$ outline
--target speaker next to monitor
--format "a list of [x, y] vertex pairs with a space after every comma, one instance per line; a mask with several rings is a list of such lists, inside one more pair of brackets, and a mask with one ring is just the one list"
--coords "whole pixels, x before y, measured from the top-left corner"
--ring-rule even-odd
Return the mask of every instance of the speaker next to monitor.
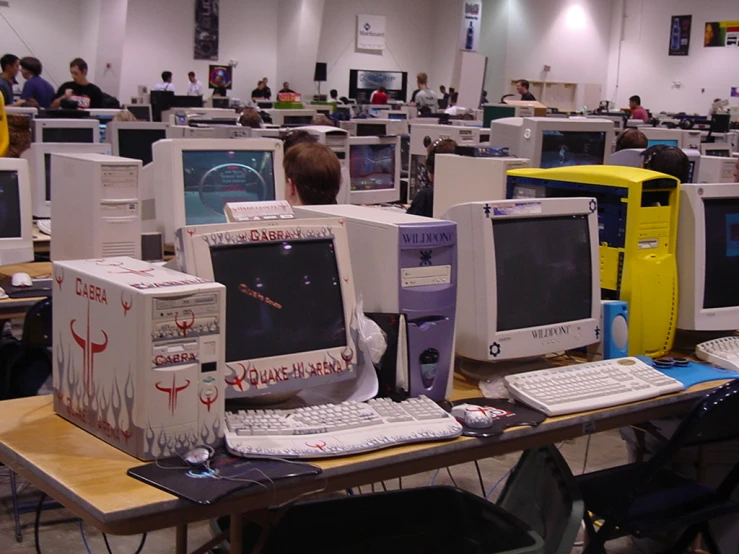
[[316, 62], [314, 74], [314, 81], [319, 82], [325, 82], [327, 79], [327, 63], [323, 62]]
[[621, 301], [606, 301], [602, 301], [601, 320], [601, 331], [600, 342], [592, 345], [588, 349], [588, 359], [610, 359], [624, 357], [628, 356], [628, 303]]

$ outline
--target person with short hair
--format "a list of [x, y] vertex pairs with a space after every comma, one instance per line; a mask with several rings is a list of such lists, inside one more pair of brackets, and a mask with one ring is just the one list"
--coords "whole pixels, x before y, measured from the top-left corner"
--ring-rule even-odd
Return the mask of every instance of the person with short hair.
[[173, 73], [170, 71], [163, 71], [161, 74], [162, 81], [154, 85], [151, 90], [154, 91], [169, 91], [174, 93], [175, 91], [174, 85], [172, 83]]
[[415, 106], [420, 110], [427, 106], [432, 113], [437, 112], [438, 106], [438, 102], [436, 94], [428, 88], [428, 75], [424, 72], [417, 73], [417, 81], [418, 91], [415, 97]]
[[444, 109], [448, 108], [449, 102], [449, 95], [444, 85], [439, 85], [439, 93], [441, 97], [438, 102], [439, 102], [439, 108]]
[[103, 108], [103, 94], [102, 90], [87, 79], [88, 66], [85, 60], [81, 58], [76, 58], [70, 62], [70, 73], [73, 80], [63, 83], [56, 92], [55, 99], [52, 101], [51, 108], [59, 108], [63, 100], [71, 101], [76, 103], [78, 109], [99, 109]]
[[227, 97], [227, 89], [224, 84], [224, 79], [220, 73], [215, 76], [213, 83], [214, 85], [212, 96], [221, 97]]
[[615, 150], [619, 151], [627, 149], [634, 149], [647, 148], [648, 144], [648, 140], [644, 133], [637, 129], [632, 127], [631, 127], [624, 130], [618, 137]]
[[388, 100], [388, 96], [386, 92], [386, 88], [381, 84], [372, 94], [370, 98], [370, 104], [377, 105], [383, 105], [387, 104]]
[[295, 93], [295, 91], [290, 88], [290, 85], [288, 81], [284, 81], [286, 82], [283, 82], [283, 86], [279, 93]]
[[193, 96], [204, 96], [205, 92], [204, 85], [198, 80], [194, 71], [190, 71], [188, 74], [189, 85], [188, 90], [188, 95]]
[[529, 81], [525, 79], [521, 79], [516, 82], [516, 90], [521, 96], [521, 101], [536, 101], [535, 96], [529, 91], [530, 85]]
[[338, 157], [328, 146], [315, 142], [301, 142], [293, 146], [284, 154], [284, 166], [286, 182], [285, 193], [286, 199], [292, 206], [336, 204], [336, 198], [339, 192], [341, 184], [341, 167]]
[[675, 177], [682, 183], [690, 183], [690, 161], [688, 157], [682, 149], [662, 144], [649, 147], [642, 152], [643, 168], [662, 173]]
[[262, 120], [257, 110], [256, 109], [247, 107], [243, 111], [240, 117], [239, 121], [242, 127], [258, 128], [262, 128]]
[[54, 97], [54, 90], [53, 86], [40, 76], [42, 72], [42, 64], [36, 57], [25, 57], [20, 60], [20, 70], [25, 81], [21, 95], [21, 103], [25, 104], [31, 101], [35, 101], [38, 107], [46, 109], [49, 108]]
[[338, 96], [338, 91], [335, 89], [331, 89], [329, 94], [330, 96], [330, 102], [334, 102], [338, 105], [344, 105], [344, 103]]
[[648, 113], [641, 105], [641, 99], [639, 95], [635, 95], [629, 98], [629, 107], [631, 111], [631, 119], [644, 120], [642, 121], [648, 122], [650, 118]]
[[16, 77], [20, 68], [19, 58], [12, 54], [5, 54], [0, 59], [0, 67], [2, 71], [0, 74], [0, 91], [4, 99], [4, 105], [9, 106], [13, 105], [13, 85], [14, 87]]
[[304, 129], [293, 129], [281, 136], [283, 143], [283, 157], [294, 146], [304, 142], [313, 143], [318, 142], [317, 137]]
[[311, 125], [318, 126], [335, 126], [335, 122], [329, 117], [322, 113], [318, 113], [317, 115], [313, 116], [311, 121]]
[[433, 196], [434, 192], [433, 187], [435, 168], [435, 158], [437, 154], [455, 153], [457, 146], [456, 140], [448, 139], [439, 139], [429, 147], [427, 147], [428, 153], [425, 166], [429, 186], [420, 189], [407, 211], [408, 214], [423, 216], [428, 217], [433, 217]]
[[263, 80], [260, 80], [257, 85], [257, 88], [252, 91], [251, 97], [254, 102], [270, 100], [269, 99], [268, 91], [265, 84]]
[[267, 77], [263, 77], [262, 82], [264, 86], [264, 90], [266, 91], [266, 100], [270, 100], [272, 95], [271, 90], [268, 85], [268, 79]]

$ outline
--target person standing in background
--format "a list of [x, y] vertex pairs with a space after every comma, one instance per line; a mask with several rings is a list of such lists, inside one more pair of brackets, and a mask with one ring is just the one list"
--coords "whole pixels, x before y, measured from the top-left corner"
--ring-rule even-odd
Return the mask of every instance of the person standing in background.
[[268, 92], [267, 91], [266, 86], [263, 80], [260, 80], [257, 85], [257, 88], [253, 89], [251, 96], [252, 101], [256, 102], [269, 100]]
[[227, 90], [223, 83], [223, 79], [222, 75], [218, 74], [213, 81], [214, 87], [212, 96], [225, 97], [227, 96]]
[[5, 54], [0, 60], [0, 65], [2, 72], [0, 75], [0, 90], [4, 99], [4, 105], [9, 106], [13, 104], [13, 86], [20, 67], [19, 58], [12, 54]]
[[151, 90], [156, 91], [169, 91], [174, 93], [175, 91], [174, 84], [173, 86], [172, 81], [173, 73], [170, 71], [165, 71], [161, 73], [162, 82], [158, 83], [153, 86]]
[[415, 104], [419, 110], [419, 111], [426, 107], [434, 114], [438, 108], [438, 102], [436, 94], [428, 88], [428, 75], [424, 72], [417, 73], [417, 85], [419, 90], [415, 98]]
[[53, 86], [40, 76], [42, 72], [42, 64], [36, 57], [25, 57], [20, 60], [21, 73], [25, 81], [21, 95], [21, 101], [35, 100], [40, 108], [48, 109], [54, 97], [54, 90]]
[[99, 109], [103, 108], [103, 94], [102, 90], [87, 79], [88, 66], [85, 60], [81, 58], [75, 58], [70, 64], [70, 73], [73, 80], [62, 84], [56, 92], [56, 96], [51, 105], [52, 108], [60, 108], [63, 98], [77, 103], [77, 109]]
[[193, 96], [204, 96], [205, 93], [205, 89], [202, 83], [198, 80], [194, 71], [190, 71], [188, 74], [189, 86], [188, 91], [188, 95]]
[[521, 101], [536, 101], [535, 97], [529, 90], [530, 84], [528, 80], [522, 79], [516, 82], [516, 90], [521, 96]]
[[283, 88], [278, 92], [281, 93], [294, 93], [295, 91], [290, 88], [289, 82], [285, 81], [284, 83], [283, 81]]
[[641, 101], [640, 96], [636, 95], [629, 98], [629, 105], [631, 112], [631, 119], [635, 119], [645, 121], [649, 121], [650, 118], [648, 113], [641, 105]]
[[264, 84], [264, 88], [266, 96], [265, 99], [270, 100], [272, 95], [271, 90], [268, 86], [268, 79], [267, 77], [263, 77], [262, 82]]

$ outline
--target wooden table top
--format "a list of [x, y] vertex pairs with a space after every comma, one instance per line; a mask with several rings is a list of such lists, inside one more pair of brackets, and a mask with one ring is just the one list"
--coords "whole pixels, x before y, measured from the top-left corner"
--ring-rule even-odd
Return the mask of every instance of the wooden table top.
[[[195, 505], [127, 476], [126, 470], [144, 463], [98, 439], [53, 413], [51, 395], [0, 402], [0, 460], [75, 513], [100, 529], [115, 534], [134, 534], [229, 514], [259, 509], [290, 500], [303, 493], [336, 490], [398, 477], [577, 437], [589, 432], [596, 432], [679, 413], [720, 382], [716, 381], [693, 386], [685, 392], [609, 409], [548, 419], [537, 428], [519, 427], [506, 431], [502, 436], [484, 440], [461, 437], [452, 441], [402, 446], [356, 456], [317, 461], [324, 473], [312, 480], [296, 482], [283, 481], [270, 491], [257, 487], [231, 495], [210, 506]], [[460, 399], [481, 396], [477, 386], [456, 375], [453, 399]]]

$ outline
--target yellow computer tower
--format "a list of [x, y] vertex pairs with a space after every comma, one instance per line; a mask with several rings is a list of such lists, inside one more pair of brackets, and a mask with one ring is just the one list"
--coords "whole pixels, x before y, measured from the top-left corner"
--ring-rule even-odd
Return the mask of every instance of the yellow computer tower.
[[679, 182], [676, 178], [644, 169], [618, 166], [571, 166], [551, 169], [523, 169], [508, 171], [507, 198], [518, 198], [584, 196], [596, 198], [600, 233], [601, 286], [603, 299], [626, 301], [629, 305], [629, 354], [659, 357], [669, 352], [673, 343], [676, 321], [678, 292], [676, 254], [676, 246], [679, 200]]

